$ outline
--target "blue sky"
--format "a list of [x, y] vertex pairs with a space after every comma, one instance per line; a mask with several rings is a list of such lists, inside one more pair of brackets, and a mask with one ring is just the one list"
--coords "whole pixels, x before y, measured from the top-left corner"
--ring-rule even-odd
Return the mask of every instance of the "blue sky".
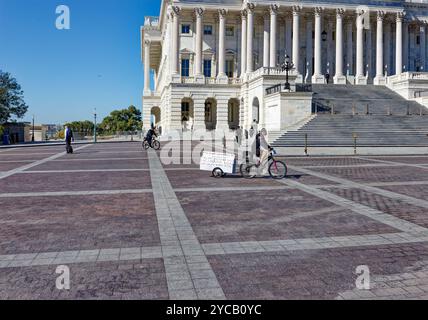
[[[140, 52], [140, 27], [144, 22], [144, 15], [159, 15], [160, 0], [64, 0], [60, 1], [46, 0], [0, 0], [0, 69], [11, 73], [21, 85], [25, 93], [25, 100], [30, 107], [24, 119], [29, 121], [34, 113], [37, 123], [60, 123], [76, 120], [92, 120], [94, 107], [101, 118], [109, 114], [114, 109], [127, 107], [132, 104], [140, 108], [142, 104], [143, 78], [143, 69]], [[55, 12], [58, 5], [66, 5], [70, 8], [71, 18], [71, 30], [56, 30], [55, 23], [57, 16]]]

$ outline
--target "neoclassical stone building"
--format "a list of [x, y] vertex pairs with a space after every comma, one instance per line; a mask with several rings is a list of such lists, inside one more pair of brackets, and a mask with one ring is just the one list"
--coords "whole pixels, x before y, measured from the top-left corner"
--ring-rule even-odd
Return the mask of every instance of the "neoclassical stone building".
[[[283, 130], [311, 115], [311, 94], [303, 84], [323, 84], [328, 82], [332, 85], [386, 85], [409, 99], [415, 98], [413, 93], [427, 86], [428, 74], [423, 73], [427, 68], [427, 37], [428, 1], [422, 0], [407, 1], [401, 0], [323, 0], [319, 1], [303, 0], [298, 1], [280, 0], [162, 0], [159, 17], [146, 17], [142, 31], [142, 58], [144, 65], [145, 84], [143, 100], [143, 113], [146, 127], [152, 120], [166, 132], [175, 129], [187, 131], [200, 129], [230, 132], [240, 126], [248, 129], [254, 120], [271, 130]], [[276, 89], [272, 86], [285, 82], [287, 72], [281, 67], [287, 55], [294, 66], [289, 75], [291, 90]]]

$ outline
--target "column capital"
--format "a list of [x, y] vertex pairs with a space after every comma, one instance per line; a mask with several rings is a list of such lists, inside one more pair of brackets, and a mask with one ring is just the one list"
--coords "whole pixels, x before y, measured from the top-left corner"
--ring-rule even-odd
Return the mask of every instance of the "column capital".
[[227, 13], [227, 9], [221, 8], [223, 9], [218, 9], [219, 17], [220, 19], [224, 19], [226, 17]]
[[147, 39], [145, 39], [144, 44], [146, 47], [150, 46], [151, 44], [151, 40]]
[[199, 8], [195, 8], [194, 11], [197, 18], [199, 17], [203, 17], [205, 10], [204, 8], [198, 7]]
[[242, 20], [246, 20], [248, 15], [247, 9], [244, 9], [240, 11], [240, 15]]
[[171, 11], [170, 13], [172, 17], [179, 16], [180, 16], [181, 12], [181, 8], [178, 6], [173, 6], [171, 7]]
[[396, 21], [398, 22], [402, 22], [404, 17], [406, 14], [406, 12], [398, 12], [396, 17]]
[[314, 13], [315, 17], [320, 17], [322, 14], [324, 10], [322, 7], [315, 7], [314, 9]]
[[345, 14], [346, 10], [342, 8], [338, 8], [337, 10], [336, 8], [336, 18], [343, 18], [344, 14]]
[[294, 5], [292, 7], [292, 11], [293, 15], [300, 15], [300, 14], [302, 10], [302, 6]]
[[255, 7], [256, 5], [253, 3], [247, 3], [247, 8], [246, 8], [249, 14], [250, 13], [254, 13]]
[[383, 21], [385, 17], [385, 12], [381, 10], [378, 10], [377, 13], [377, 20], [379, 21]]
[[271, 15], [275, 15], [277, 14], [279, 9], [279, 5], [275, 4], [271, 4], [269, 7], [269, 11]]

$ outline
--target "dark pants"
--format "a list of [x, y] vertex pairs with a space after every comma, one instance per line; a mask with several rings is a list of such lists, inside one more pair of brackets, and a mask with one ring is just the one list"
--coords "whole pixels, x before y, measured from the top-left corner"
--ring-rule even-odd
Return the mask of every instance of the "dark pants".
[[72, 146], [71, 145], [72, 139], [66, 139], [66, 147]]

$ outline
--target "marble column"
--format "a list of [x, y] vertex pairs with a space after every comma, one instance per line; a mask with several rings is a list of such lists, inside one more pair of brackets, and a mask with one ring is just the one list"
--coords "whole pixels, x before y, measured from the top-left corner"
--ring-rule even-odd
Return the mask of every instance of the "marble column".
[[203, 33], [203, 16], [204, 10], [201, 8], [197, 8], [195, 9], [196, 21], [196, 36], [195, 57], [195, 78], [201, 78], [202, 74], [202, 55]]
[[403, 55], [402, 44], [403, 40], [402, 31], [403, 30], [402, 26], [404, 14], [405, 13], [399, 13], [397, 14], [396, 21], [396, 66], [395, 68], [396, 74], [401, 74], [403, 70], [403, 58], [402, 53]]
[[349, 21], [347, 24], [347, 69], [349, 73], [349, 75], [353, 75], [354, 74], [354, 70], [353, 66], [354, 62], [353, 45], [353, 25], [354, 25], [353, 21]]
[[278, 38], [277, 29], [277, 17], [278, 9], [279, 9], [278, 5], [274, 4], [270, 6], [270, 63], [269, 63], [271, 68], [273, 68], [277, 66], [277, 36]]
[[173, 7], [172, 10], [173, 12], [171, 13], [173, 18], [172, 39], [172, 58], [171, 56], [172, 74], [175, 75], [179, 75], [179, 33], [180, 13], [181, 9], [178, 7]]
[[366, 84], [366, 79], [364, 71], [364, 32], [363, 21], [364, 17], [363, 12], [357, 12], [357, 30], [356, 53], [356, 84]]
[[322, 8], [315, 8], [314, 17], [315, 15], [315, 28], [314, 51], [314, 56], [315, 60], [314, 65], [314, 74], [312, 78], [312, 83], [325, 83], [325, 79], [322, 73], [322, 38], [322, 34], [321, 28], [322, 30], [321, 22]]
[[384, 52], [383, 47], [383, 26], [384, 12], [380, 11], [377, 14], [377, 23], [376, 46], [376, 76], [374, 80], [374, 84], [379, 85], [384, 85], [385, 83], [384, 72], [384, 60], [383, 56]]
[[420, 27], [420, 48], [421, 66], [421, 70], [422, 72], [426, 72], [427, 71], [426, 68], [426, 28], [425, 24], [422, 24]]
[[373, 74], [373, 50], [372, 31], [371, 24], [368, 29], [366, 31], [366, 51], [365, 49], [366, 55], [366, 75], [369, 79], [374, 77]]
[[241, 77], [245, 75], [246, 71], [247, 63], [246, 58], [247, 60], [247, 11], [242, 9], [241, 14], [241, 20], [242, 24], [241, 29]]
[[252, 72], [254, 71], [253, 50], [254, 24], [254, 11], [255, 5], [251, 3], [249, 3], [247, 12], [248, 16], [247, 41], [247, 72]]
[[145, 40], [144, 45], [144, 95], [149, 95], [151, 94], [150, 83], [150, 49], [151, 41], [149, 40]]
[[297, 74], [301, 75], [300, 64], [300, 53], [301, 55], [300, 46], [300, 14], [301, 8], [298, 6], [294, 6], [293, 9], [293, 36], [292, 57], [292, 61], [294, 64], [295, 69], [297, 73]]
[[263, 49], [263, 67], [267, 67], [266, 68], [270, 66], [270, 20], [268, 15], [265, 15], [263, 20], [264, 22], [264, 30]]
[[306, 68], [307, 68], [305, 76], [304, 74], [304, 79], [305, 83], [311, 81], [311, 77], [313, 73], [313, 40], [312, 36], [313, 28], [313, 20], [312, 18], [309, 14], [306, 18]]
[[343, 72], [343, 48], [344, 44], [343, 33], [343, 21], [344, 9], [337, 9], [336, 16], [336, 64], [334, 82], [336, 84], [346, 84], [346, 78]]
[[226, 52], [225, 47], [225, 40], [226, 34], [225, 36], [226, 20], [226, 10], [224, 9], [219, 9], [219, 44], [218, 53], [219, 59], [218, 66], [219, 64], [218, 77], [219, 79], [223, 79], [227, 78], [225, 71], [225, 56]]

